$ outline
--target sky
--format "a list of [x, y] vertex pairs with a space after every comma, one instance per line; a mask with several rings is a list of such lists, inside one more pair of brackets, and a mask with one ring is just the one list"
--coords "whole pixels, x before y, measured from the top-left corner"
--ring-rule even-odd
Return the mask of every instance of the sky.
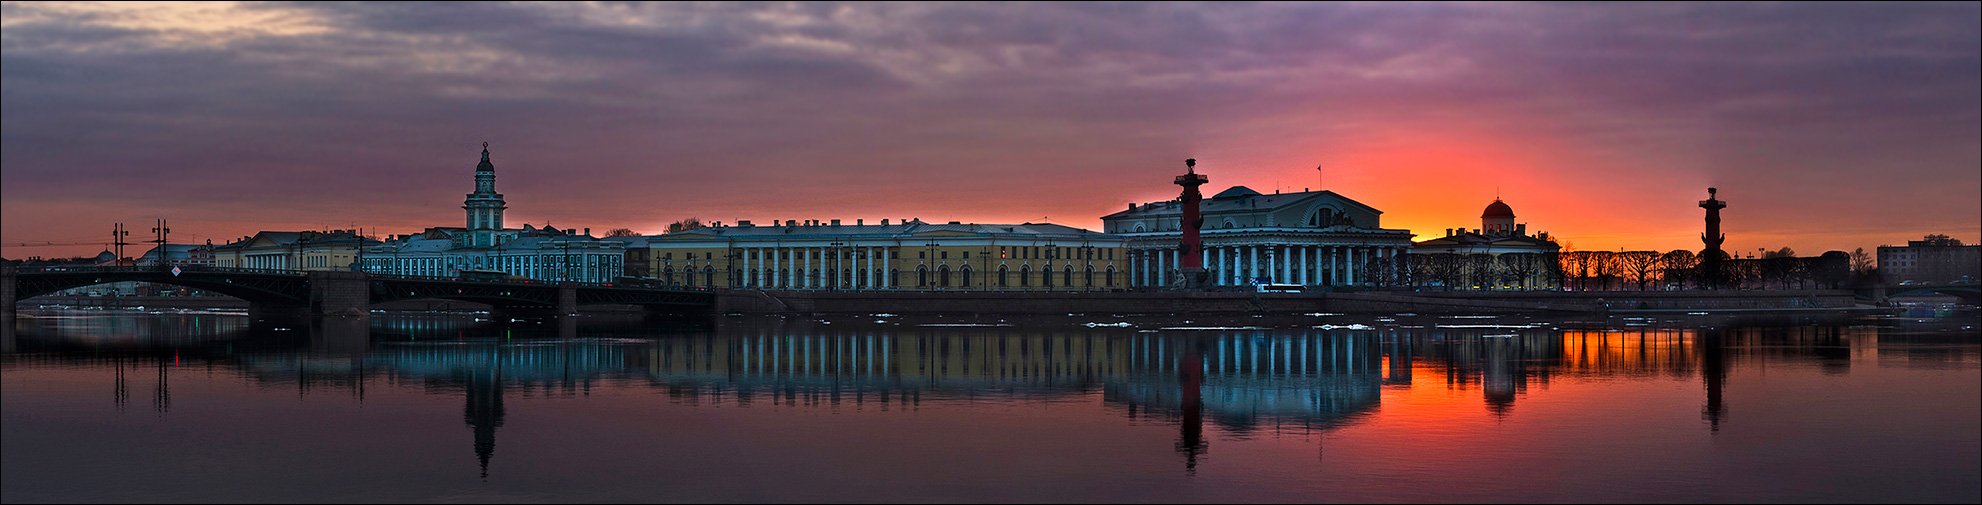
[[[224, 242], [264, 230], [361, 229], [382, 235], [465, 224], [461, 204], [486, 140], [508, 205], [506, 224], [661, 232], [674, 220], [897, 219], [991, 223], [1048, 222], [1099, 230], [1101, 215], [1177, 196], [1171, 180], [1194, 157], [1211, 193], [1239, 184], [1264, 193], [1324, 188], [1384, 211], [1381, 225], [1434, 239], [1450, 227], [1479, 227], [1481, 210], [1499, 196], [1532, 231], [1547, 231], [1575, 250], [1698, 250], [1706, 187], [1719, 187], [1728, 251], [1792, 248], [1802, 255], [1892, 244], [1939, 232], [1973, 244], [1982, 238], [1982, 3], [1559, 4], [1277, 3], [824, 4], [136, 3], [0, 2], [0, 257], [93, 255], [118, 221], [143, 241], [156, 219], [168, 219], [174, 243]], [[20, 247], [26, 242], [89, 242], [67, 247]]]

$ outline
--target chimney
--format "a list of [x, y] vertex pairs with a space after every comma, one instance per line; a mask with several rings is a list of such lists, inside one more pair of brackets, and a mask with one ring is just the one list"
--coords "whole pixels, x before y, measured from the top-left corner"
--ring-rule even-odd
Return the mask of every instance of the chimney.
[[737, 224], [738, 227], [749, 228], [754, 226], [750, 220], [739, 220]]
[[838, 219], [835, 219], [831, 220], [831, 225], [836, 227], [841, 225], [840, 224], [840, 220]]
[[856, 219], [856, 226], [863, 226], [864, 224], [864, 219]]
[[889, 225], [889, 219], [884, 218], [880, 222], [881, 226], [885, 226]]
[[1448, 228], [1446, 229], [1445, 230], [1445, 237], [1449, 237], [1453, 236], [1453, 229], [1449, 228]]
[[1525, 227], [1525, 223], [1520, 223], [1522, 224], [1517, 224], [1515, 230], [1517, 234], [1524, 236], [1526, 235]]
[[591, 228], [587, 227], [583, 229], [583, 234], [587, 236], [591, 235], [590, 234], [590, 229]]

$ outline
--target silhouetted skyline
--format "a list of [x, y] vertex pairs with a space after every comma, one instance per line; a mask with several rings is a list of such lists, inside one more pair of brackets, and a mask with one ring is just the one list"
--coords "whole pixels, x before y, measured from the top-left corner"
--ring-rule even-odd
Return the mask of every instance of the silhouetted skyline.
[[[111, 224], [171, 219], [175, 242], [221, 241], [263, 230], [360, 228], [398, 234], [457, 223], [480, 141], [500, 157], [512, 222], [660, 233], [674, 220], [918, 218], [938, 222], [1050, 222], [1098, 230], [1101, 216], [1132, 203], [1170, 199], [1176, 160], [1195, 157], [1214, 180], [1266, 192], [1328, 188], [1385, 211], [1384, 224], [1432, 238], [1439, 229], [1473, 224], [1481, 206], [1502, 196], [1526, 223], [1586, 250], [1699, 248], [1698, 189], [1714, 185], [1735, 205], [1724, 218], [1728, 252], [1791, 247], [1803, 255], [1897, 243], [1935, 232], [1974, 242], [1982, 232], [1982, 8], [1976, 4], [1212, 5], [1172, 4], [867, 5], [119, 4], [4, 4], [4, 107], [0, 107], [4, 243], [107, 238]], [[94, 254], [98, 246], [0, 249], [6, 258]]]

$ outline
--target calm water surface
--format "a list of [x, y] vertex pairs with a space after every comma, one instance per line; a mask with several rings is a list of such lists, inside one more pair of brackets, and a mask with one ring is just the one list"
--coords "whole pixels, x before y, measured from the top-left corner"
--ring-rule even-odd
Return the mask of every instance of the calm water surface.
[[1498, 317], [1313, 315], [1210, 320], [1130, 315], [1028, 319], [871, 316], [667, 321], [604, 317], [499, 324], [460, 314], [374, 315], [372, 319], [269, 322], [231, 314], [35, 311], [15, 320], [0, 343], [0, 499], [22, 501], [1393, 501], [1982, 502], [1982, 322], [1971, 312], [1940, 319], [1666, 317], [1573, 321]]

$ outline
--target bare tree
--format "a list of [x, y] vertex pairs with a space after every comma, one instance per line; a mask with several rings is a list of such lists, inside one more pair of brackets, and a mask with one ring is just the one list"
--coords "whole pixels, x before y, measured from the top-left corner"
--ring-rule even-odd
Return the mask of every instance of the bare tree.
[[1790, 248], [1786, 246], [1776, 251], [1765, 251], [1762, 257], [1763, 259], [1782, 258], [1792, 258], [1796, 257], [1795, 252]]
[[1577, 279], [1579, 290], [1588, 290], [1588, 282], [1593, 264], [1592, 251], [1574, 251], [1561, 254], [1562, 263], [1565, 276]]
[[1599, 285], [1599, 290], [1610, 290], [1612, 280], [1621, 276], [1622, 270], [1619, 253], [1604, 251], [1589, 251], [1590, 255], [1591, 271], [1597, 278]]
[[1850, 266], [1851, 270], [1858, 276], [1867, 276], [1875, 266], [1874, 258], [1861, 247], [1851, 252], [1849, 256]]
[[692, 216], [673, 223], [668, 226], [668, 233], [672, 233], [694, 229], [704, 227], [703, 223], [696, 217]]
[[1535, 288], [1533, 280], [1541, 270], [1540, 260], [1542, 255], [1535, 253], [1509, 253], [1500, 255], [1498, 259], [1503, 268], [1504, 277], [1510, 284], [1525, 289]]
[[1429, 255], [1425, 270], [1420, 273], [1429, 279], [1438, 281], [1449, 291], [1462, 280], [1464, 272], [1464, 264], [1461, 255], [1454, 253], [1438, 253]]
[[1680, 249], [1665, 253], [1660, 258], [1660, 265], [1664, 278], [1664, 284], [1669, 285], [1676, 284], [1682, 290], [1697, 266], [1697, 258], [1690, 250]]
[[1490, 289], [1499, 276], [1495, 270], [1495, 264], [1493, 255], [1485, 253], [1473, 253], [1466, 256], [1463, 261], [1468, 284], [1473, 287], [1481, 289]]
[[607, 232], [606, 237], [623, 237], [638, 236], [638, 234], [629, 228], [616, 228]]
[[1640, 291], [1644, 291], [1647, 284], [1657, 280], [1659, 271], [1660, 254], [1654, 251], [1630, 251], [1630, 252], [1615, 253], [1620, 269], [1626, 278], [1637, 285]]

